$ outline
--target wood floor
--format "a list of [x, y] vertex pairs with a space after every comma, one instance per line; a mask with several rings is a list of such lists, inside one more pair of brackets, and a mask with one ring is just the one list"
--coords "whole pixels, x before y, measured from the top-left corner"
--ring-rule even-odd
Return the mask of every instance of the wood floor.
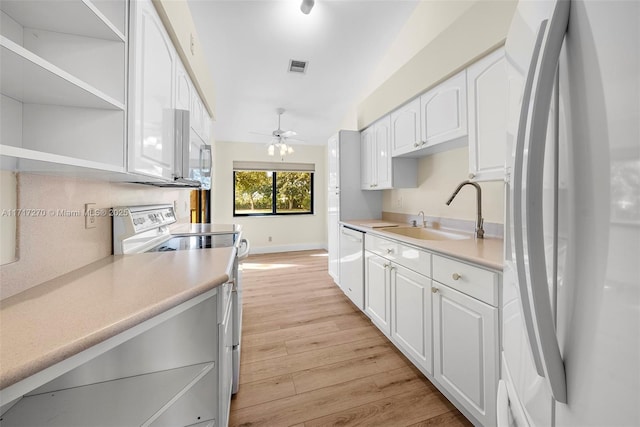
[[328, 274], [326, 251], [305, 251], [251, 256], [243, 264], [244, 305], [240, 388], [231, 405], [230, 426], [311, 426], [346, 425], [413, 426], [467, 426], [471, 424], [437, 390], [338, 289]]

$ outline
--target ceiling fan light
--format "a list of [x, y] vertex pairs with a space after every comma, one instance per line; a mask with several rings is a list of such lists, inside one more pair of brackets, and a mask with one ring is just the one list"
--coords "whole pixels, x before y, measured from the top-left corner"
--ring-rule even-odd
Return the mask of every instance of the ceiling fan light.
[[270, 156], [274, 156], [275, 154], [275, 148], [274, 144], [270, 144], [268, 147], [268, 155]]
[[286, 144], [281, 144], [280, 149], [280, 155], [283, 156], [287, 154], [287, 148]]
[[291, 146], [289, 146], [287, 150], [288, 154], [292, 154], [294, 151], [293, 147]]
[[301, 7], [300, 5], [300, 9], [304, 14], [308, 15], [313, 7], [315, 3], [315, 0], [302, 0]]

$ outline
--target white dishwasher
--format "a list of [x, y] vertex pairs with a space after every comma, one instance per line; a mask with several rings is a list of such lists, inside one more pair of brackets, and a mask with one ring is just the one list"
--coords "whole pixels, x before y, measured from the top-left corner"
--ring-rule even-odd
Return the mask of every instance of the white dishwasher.
[[364, 268], [363, 257], [364, 233], [342, 225], [340, 227], [339, 268], [339, 284], [344, 293], [348, 296], [357, 307], [364, 311]]

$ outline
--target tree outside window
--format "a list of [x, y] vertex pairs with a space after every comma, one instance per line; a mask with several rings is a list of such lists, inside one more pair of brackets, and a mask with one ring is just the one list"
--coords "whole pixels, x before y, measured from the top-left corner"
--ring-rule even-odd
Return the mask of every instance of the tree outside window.
[[234, 216], [269, 215], [313, 214], [313, 172], [265, 171], [246, 171], [234, 171]]

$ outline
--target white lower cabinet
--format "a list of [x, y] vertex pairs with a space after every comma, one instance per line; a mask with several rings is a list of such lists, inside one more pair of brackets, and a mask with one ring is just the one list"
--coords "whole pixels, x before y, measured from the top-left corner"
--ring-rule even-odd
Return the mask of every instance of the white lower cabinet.
[[230, 371], [223, 352], [219, 352], [220, 333], [218, 314], [219, 288], [197, 298], [202, 300], [195, 305], [188, 301], [182, 304], [185, 310], [157, 324], [149, 320], [154, 326], [28, 393], [1, 415], [1, 426], [186, 426], [208, 421], [222, 426], [222, 416], [228, 417], [230, 393], [223, 402], [219, 394], [220, 367], [225, 363], [224, 374]]
[[496, 399], [499, 370], [499, 316], [497, 307], [499, 303], [500, 274], [482, 267], [432, 253], [406, 243], [366, 233], [365, 238], [365, 312], [376, 326], [475, 424], [491, 426], [496, 424]]
[[233, 333], [231, 300], [229, 300], [225, 309], [225, 314], [223, 322], [218, 325], [219, 333], [218, 361], [219, 359], [218, 371], [219, 425], [224, 426], [228, 425], [232, 390], [232, 386], [233, 374], [232, 370], [233, 350]]
[[450, 393], [485, 426], [495, 425], [497, 419], [495, 414], [499, 358], [498, 349], [498, 309], [434, 281], [433, 286], [433, 329], [435, 362], [434, 375], [436, 381]]
[[391, 337], [398, 346], [403, 350], [421, 367], [429, 373], [433, 374], [432, 353], [431, 296], [431, 279], [398, 265], [391, 265], [391, 311], [392, 315], [391, 328]]
[[366, 251], [365, 254], [365, 312], [382, 332], [389, 336], [391, 331], [390, 322], [391, 318], [390, 311], [391, 307], [390, 296], [390, 276], [389, 272], [390, 262], [387, 260], [370, 252]]

